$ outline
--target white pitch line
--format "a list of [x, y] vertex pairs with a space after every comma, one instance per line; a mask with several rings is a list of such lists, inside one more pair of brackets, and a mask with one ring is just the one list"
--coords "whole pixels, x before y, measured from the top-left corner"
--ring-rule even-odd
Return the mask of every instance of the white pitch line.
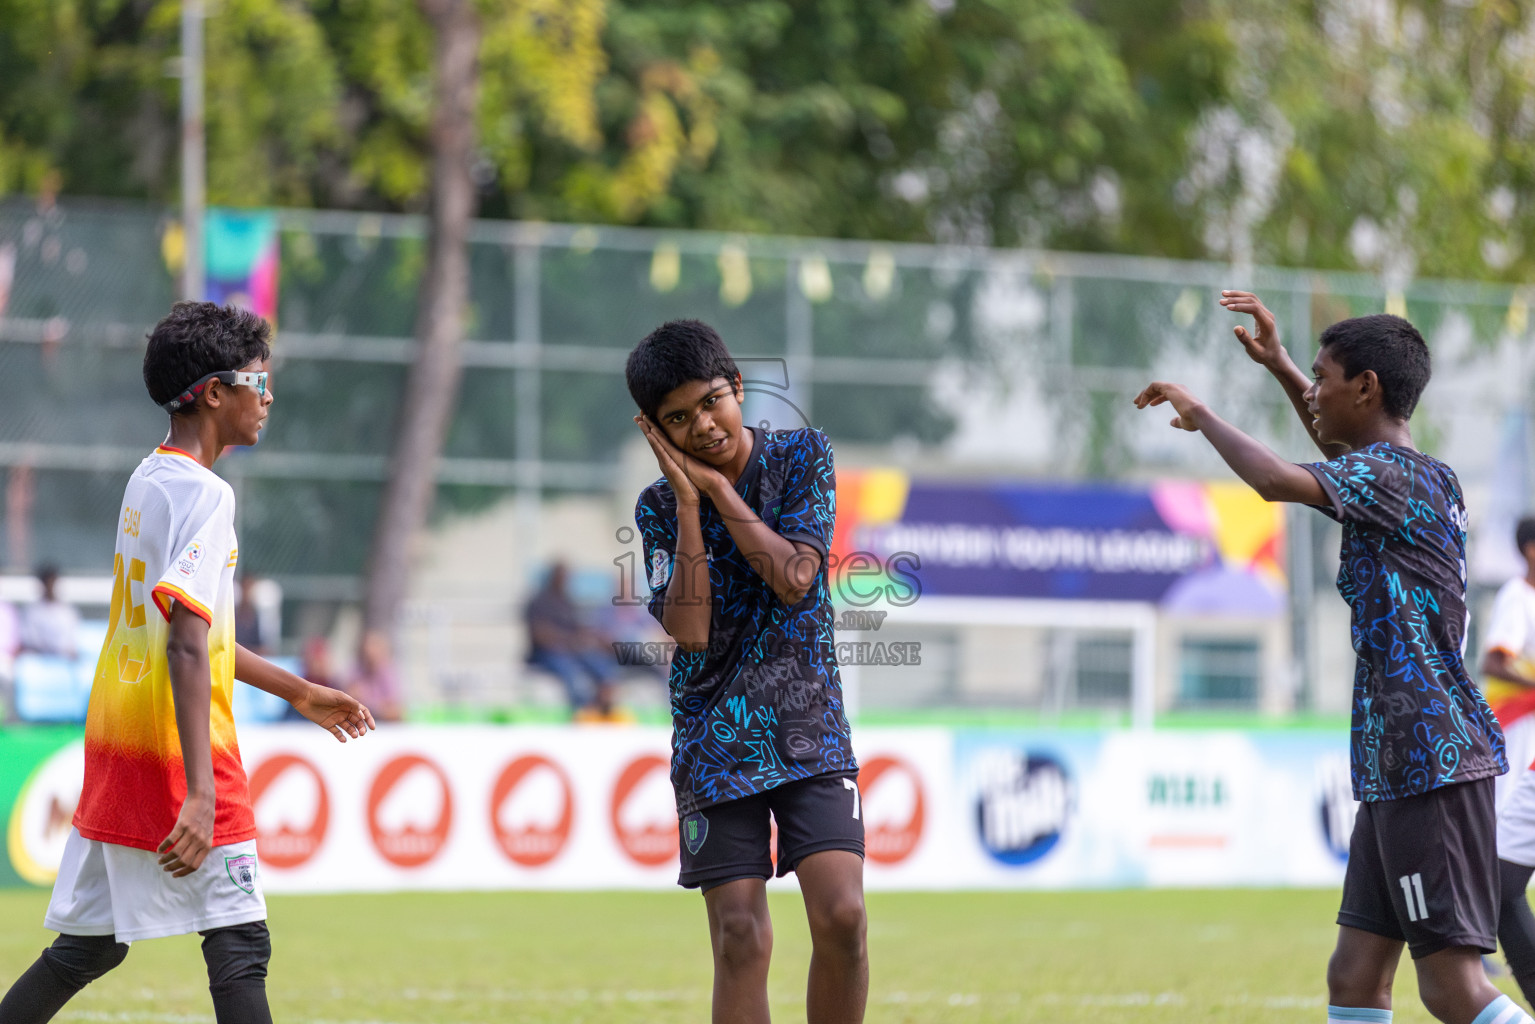
[[[1229, 1006], [1256, 1006], [1272, 1010], [1313, 1011], [1324, 1003], [1320, 996], [1242, 994], [1213, 1000], [1191, 999], [1178, 992], [1140, 992], [1092, 994], [1070, 993], [1041, 993], [1029, 996], [1016, 992], [985, 995], [961, 992], [908, 992], [899, 990], [883, 994], [874, 1001], [886, 1005], [938, 1004], [954, 1008], [1002, 1004], [1017, 1005], [1073, 1005], [1090, 1008], [1129, 1010], [1192, 1005]], [[411, 989], [397, 994], [400, 998], [444, 1004], [481, 1002], [502, 1003], [696, 1003], [705, 1001], [705, 994], [693, 991], [599, 990], [554, 990], [461, 992]], [[214, 1024], [214, 1016], [198, 1014], [171, 1014], [160, 1012], [67, 1010], [57, 1019], [102, 1024]], [[296, 1024], [405, 1024], [368, 1018], [361, 1019], [309, 1018]], [[802, 1002], [799, 998], [774, 1003]]]

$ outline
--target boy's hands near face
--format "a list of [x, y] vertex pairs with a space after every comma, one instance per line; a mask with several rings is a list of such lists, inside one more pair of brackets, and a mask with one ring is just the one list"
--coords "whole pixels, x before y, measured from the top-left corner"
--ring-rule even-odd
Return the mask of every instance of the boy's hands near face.
[[1171, 403], [1177, 415], [1170, 422], [1171, 426], [1188, 431], [1200, 430], [1198, 419], [1204, 405], [1181, 385], [1167, 382], [1152, 382], [1134, 400], [1136, 407], [1140, 409]]
[[292, 705], [307, 719], [334, 735], [339, 742], [346, 742], [347, 737], [359, 738], [376, 726], [370, 710], [358, 700], [345, 692], [312, 682], [302, 697]]
[[657, 458], [659, 466], [672, 488], [680, 505], [698, 505], [701, 496], [712, 496], [718, 487], [727, 486], [724, 475], [699, 459], [689, 457], [676, 447], [664, 433], [644, 416], [636, 416], [635, 421], [640, 427]]
[[1250, 333], [1244, 326], [1236, 326], [1233, 331], [1249, 356], [1257, 363], [1271, 369], [1286, 356], [1274, 316], [1253, 293], [1233, 290], [1224, 290], [1220, 301], [1221, 305], [1232, 312], [1250, 314], [1254, 319], [1254, 331]]

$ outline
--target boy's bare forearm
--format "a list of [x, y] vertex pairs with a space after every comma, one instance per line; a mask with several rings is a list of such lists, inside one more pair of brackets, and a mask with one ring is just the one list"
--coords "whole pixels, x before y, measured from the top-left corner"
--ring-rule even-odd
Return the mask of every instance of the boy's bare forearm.
[[294, 704], [301, 700], [311, 684], [306, 680], [276, 665], [262, 657], [237, 644], [235, 663], [235, 677], [242, 682]]
[[705, 554], [698, 508], [694, 506], [679, 506], [677, 512], [677, 547], [673, 559], [672, 573], [665, 595], [662, 616], [662, 627], [686, 650], [700, 650], [706, 648], [709, 641], [712, 597], [707, 558]]
[[1315, 421], [1305, 396], [1311, 385], [1311, 381], [1286, 352], [1281, 352], [1281, 356], [1267, 367], [1281, 386], [1312, 442], [1325, 456], [1329, 450], [1316, 433]]
[[1194, 412], [1194, 423], [1233, 471], [1267, 501], [1295, 502], [1314, 505], [1328, 503], [1327, 495], [1310, 471], [1282, 458], [1260, 442], [1223, 420], [1206, 406], [1200, 404]]
[[805, 553], [792, 542], [767, 526], [732, 487], [714, 499], [732, 537], [744, 558], [785, 604], [793, 605], [803, 598], [812, 584], [820, 563], [818, 555]]
[[210, 721], [211, 717], [211, 670], [208, 656], [206, 630], [199, 632], [195, 627], [175, 630], [167, 646], [167, 659], [176, 721], [183, 760], [188, 796], [212, 799], [216, 794], [211, 759]]

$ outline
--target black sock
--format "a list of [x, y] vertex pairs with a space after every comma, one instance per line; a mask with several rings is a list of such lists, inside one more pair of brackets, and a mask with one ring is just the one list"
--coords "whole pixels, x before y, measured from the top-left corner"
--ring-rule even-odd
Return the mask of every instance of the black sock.
[[121, 963], [129, 948], [109, 936], [79, 936], [61, 935], [12, 986], [0, 1003], [0, 1024], [43, 1024], [53, 1018], [71, 997], [86, 985]]
[[209, 983], [217, 1024], [271, 1024], [272, 1019], [265, 992], [265, 980], [271, 951], [270, 938], [265, 922], [255, 922], [203, 932], [203, 954], [208, 967]]
[[217, 1024], [273, 1024], [266, 995], [264, 979], [248, 979], [209, 985]]
[[1535, 1006], [1535, 918], [1525, 894], [1526, 888], [1535, 869], [1499, 859], [1501, 895], [1498, 934], [1507, 962], [1527, 1002]]

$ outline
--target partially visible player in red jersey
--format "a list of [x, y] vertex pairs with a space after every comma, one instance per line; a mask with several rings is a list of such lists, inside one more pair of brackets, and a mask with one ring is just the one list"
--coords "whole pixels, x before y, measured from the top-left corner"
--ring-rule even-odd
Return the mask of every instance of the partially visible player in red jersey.
[[1504, 730], [1510, 773], [1498, 779], [1496, 840], [1499, 862], [1501, 897], [1498, 938], [1511, 970], [1528, 1002], [1535, 997], [1535, 918], [1524, 894], [1535, 867], [1535, 774], [1530, 771], [1531, 760], [1535, 760], [1535, 518], [1523, 518], [1517, 525], [1514, 538], [1527, 567], [1524, 575], [1509, 580], [1499, 589], [1483, 631], [1484, 653], [1480, 664], [1484, 695]]
[[1535, 755], [1535, 518], [1524, 518], [1517, 524], [1514, 537], [1527, 566], [1525, 575], [1508, 580], [1498, 591], [1482, 637], [1484, 652], [1480, 665], [1484, 696], [1498, 719], [1504, 733], [1511, 771], [1497, 780], [1497, 806], [1501, 812]]
[[122, 963], [133, 940], [200, 932], [217, 1024], [270, 1024], [264, 981], [271, 948], [255, 843], [256, 828], [230, 708], [236, 678], [288, 700], [301, 714], [344, 741], [374, 727], [369, 709], [341, 691], [309, 683], [238, 646], [234, 639], [234, 584], [237, 561], [233, 491], [211, 468], [227, 446], [256, 444], [274, 398], [269, 383], [269, 326], [255, 314], [210, 303], [178, 303], [150, 334], [142, 372], [151, 398], [171, 415], [168, 439], [143, 461], [128, 482], [116, 529], [115, 577], [107, 638], [100, 655], [87, 713], [84, 786], [44, 924], [61, 935], [0, 999], [0, 1024], [40, 1024], [51, 1019], [79, 989]]

